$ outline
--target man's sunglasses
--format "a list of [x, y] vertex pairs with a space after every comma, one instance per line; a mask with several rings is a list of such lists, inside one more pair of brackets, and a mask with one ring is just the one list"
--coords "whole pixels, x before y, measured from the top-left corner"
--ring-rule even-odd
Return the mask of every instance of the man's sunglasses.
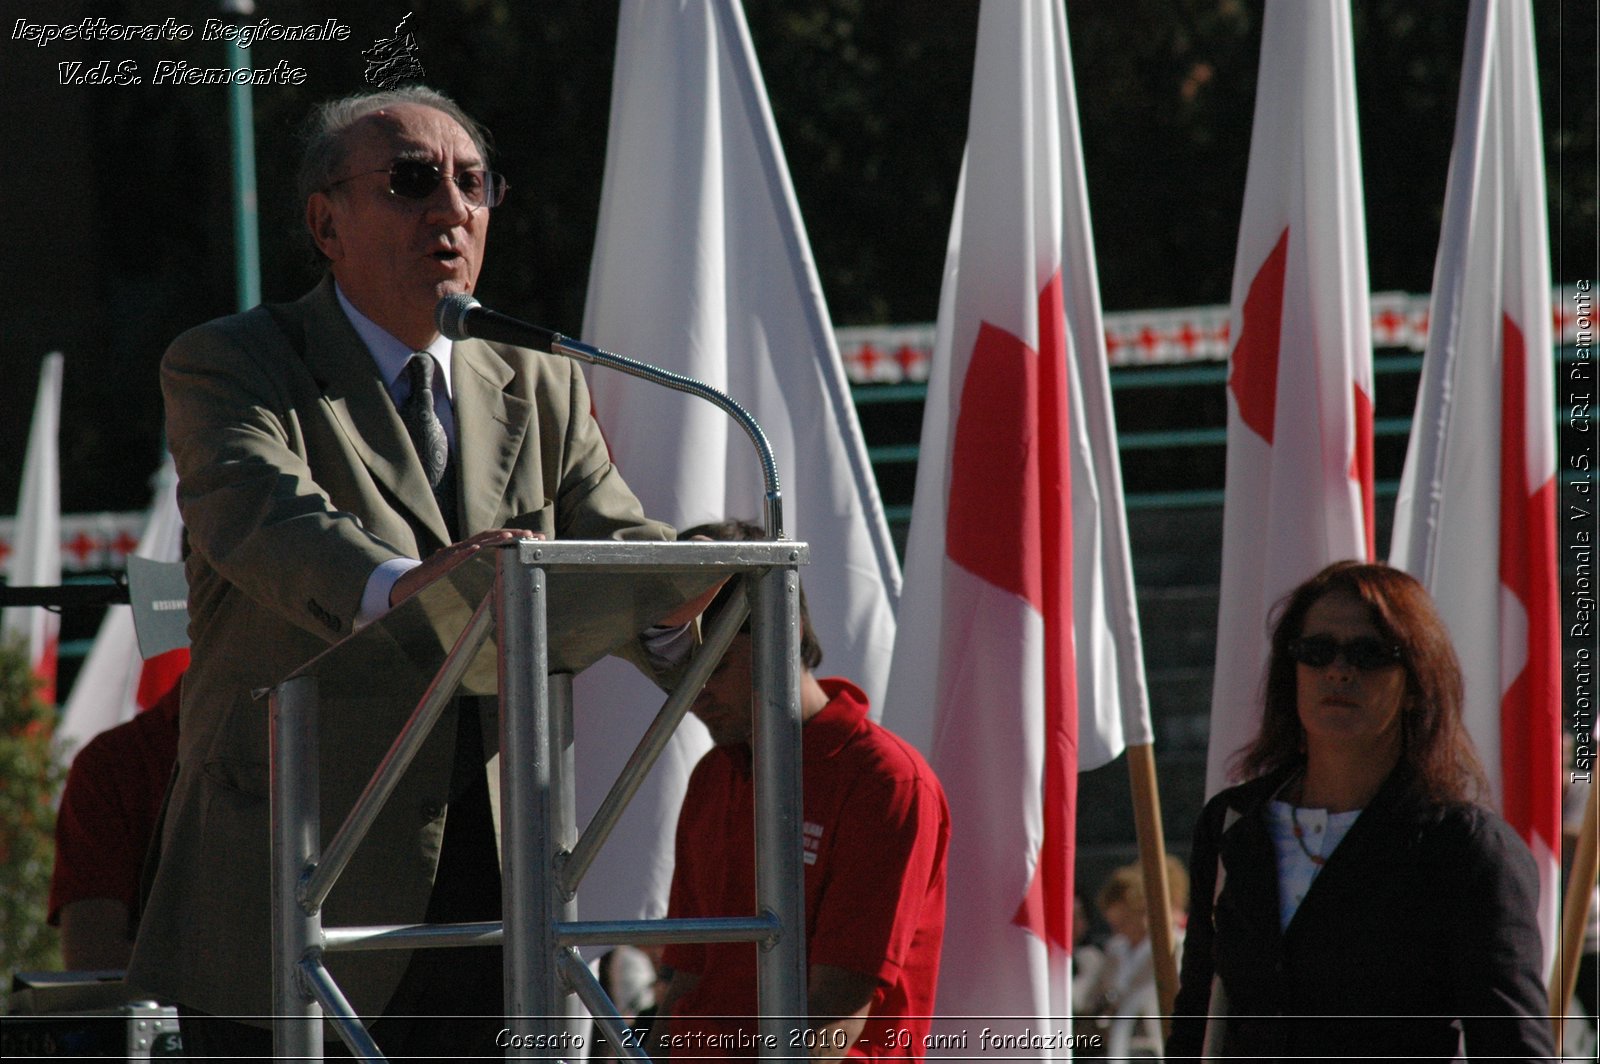
[[1328, 667], [1340, 656], [1350, 666], [1361, 671], [1373, 671], [1397, 664], [1402, 660], [1402, 651], [1399, 646], [1374, 637], [1360, 637], [1343, 642], [1327, 635], [1316, 635], [1293, 640], [1286, 646], [1287, 653], [1296, 662], [1314, 668]]
[[[349, 175], [328, 185], [329, 190], [358, 177], [374, 173], [388, 173], [390, 193], [403, 198], [418, 201], [430, 199], [448, 175], [438, 166], [422, 160], [397, 159], [388, 168]], [[474, 210], [483, 207], [495, 208], [501, 204], [508, 188], [506, 180], [498, 173], [482, 169], [469, 169], [450, 176], [468, 206]]]

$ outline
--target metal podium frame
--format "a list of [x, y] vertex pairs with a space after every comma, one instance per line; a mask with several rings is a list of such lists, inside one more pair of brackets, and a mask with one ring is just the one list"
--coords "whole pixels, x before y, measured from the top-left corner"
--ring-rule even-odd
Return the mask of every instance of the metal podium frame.
[[[799, 641], [799, 566], [809, 561], [806, 544], [788, 541], [659, 543], [567, 541], [524, 541], [495, 551], [494, 583], [458, 633], [439, 670], [326, 849], [321, 848], [317, 674], [298, 673], [271, 691], [272, 963], [275, 1055], [322, 1060], [324, 1015], [359, 1058], [384, 1059], [324, 964], [325, 952], [499, 944], [504, 946], [505, 1014], [512, 1058], [549, 1057], [567, 1025], [565, 998], [572, 991], [589, 1008], [616, 1054], [647, 1060], [624, 1036], [619, 1014], [576, 950], [586, 945], [753, 941], [759, 943], [758, 986], [764, 1056], [785, 1056], [789, 1035], [807, 1014], [800, 792]], [[577, 888], [586, 870], [746, 617], [750, 616], [757, 709], [754, 728], [757, 914], [748, 917], [590, 922], [575, 921]], [[323, 928], [320, 906], [487, 641], [496, 633], [500, 757], [503, 922]], [[570, 677], [550, 674], [549, 584], [552, 576], [573, 573], [685, 573], [731, 573], [747, 590], [719, 618], [582, 835], [576, 829], [573, 798]]]

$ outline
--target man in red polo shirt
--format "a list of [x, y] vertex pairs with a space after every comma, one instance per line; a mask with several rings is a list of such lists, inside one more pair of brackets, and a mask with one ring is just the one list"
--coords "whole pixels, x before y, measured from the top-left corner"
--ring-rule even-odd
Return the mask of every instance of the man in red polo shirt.
[[[781, 1049], [813, 1057], [922, 1058], [934, 997], [944, 925], [949, 814], [942, 788], [924, 759], [909, 745], [869, 719], [866, 695], [848, 680], [813, 676], [822, 656], [801, 593], [800, 611], [803, 821], [810, 1028], [795, 1031], [795, 1044]], [[747, 630], [738, 635], [692, 708], [717, 744], [694, 769], [680, 814], [668, 917], [740, 916], [754, 912], [751, 643]], [[670, 946], [663, 958], [673, 975], [656, 1025], [654, 1055], [753, 1057], [757, 1032], [756, 946], [747, 942]], [[685, 531], [717, 540], [764, 539], [761, 528], [732, 520]], [[707, 613], [708, 621], [725, 601], [721, 596]]]
[[56, 846], [48, 909], [48, 923], [60, 927], [63, 962], [68, 970], [116, 970], [127, 968], [136, 931], [140, 883], [147, 850], [157, 833], [165, 792], [177, 757], [180, 684], [176, 684], [157, 702], [128, 721], [99, 733], [76, 754], [65, 784], [56, 822]]

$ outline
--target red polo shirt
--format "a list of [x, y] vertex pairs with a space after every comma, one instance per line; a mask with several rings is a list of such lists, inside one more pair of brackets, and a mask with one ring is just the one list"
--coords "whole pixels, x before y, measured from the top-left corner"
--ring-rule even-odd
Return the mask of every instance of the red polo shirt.
[[147, 850], [155, 834], [167, 786], [177, 756], [179, 688], [176, 684], [168, 695], [151, 708], [93, 738], [74, 758], [63, 794], [56, 823], [56, 854], [50, 891], [48, 923], [58, 926], [61, 908], [73, 901], [104, 898], [125, 902], [131, 915], [137, 911], [140, 878]]
[[[846, 680], [820, 680], [831, 701], [802, 727], [803, 828], [808, 959], [811, 965], [830, 965], [878, 978], [868, 1023], [850, 1056], [921, 1058], [933, 1004], [944, 924], [949, 814], [942, 788], [924, 759], [911, 746], [868, 719], [865, 693]], [[699, 763], [691, 778], [679, 818], [669, 917], [743, 916], [754, 913], [754, 799], [750, 747], [742, 744], [712, 749]], [[750, 943], [671, 945], [664, 962], [675, 969], [702, 976], [697, 988], [676, 1003], [671, 1028], [685, 1056], [754, 1056], [753, 1051], [720, 1051], [718, 1043], [740, 1045], [737, 1035], [757, 1033], [756, 947]]]

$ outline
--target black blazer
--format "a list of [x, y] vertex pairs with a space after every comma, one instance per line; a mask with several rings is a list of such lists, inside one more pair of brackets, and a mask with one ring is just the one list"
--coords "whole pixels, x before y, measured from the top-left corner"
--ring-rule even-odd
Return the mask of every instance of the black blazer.
[[[1536, 919], [1539, 880], [1528, 848], [1500, 818], [1475, 804], [1429, 802], [1403, 767], [1390, 777], [1322, 868], [1287, 929], [1280, 930], [1277, 863], [1265, 815], [1267, 803], [1292, 773], [1282, 772], [1223, 791], [1208, 803], [1197, 826], [1191, 860], [1193, 899], [1167, 1060], [1200, 1058], [1214, 975], [1219, 976], [1228, 1001], [1222, 1052], [1230, 1058], [1374, 1057], [1453, 1061], [1462, 1029], [1468, 1056], [1531, 1060], [1554, 1054], [1541, 966], [1542, 946]], [[1217, 893], [1219, 858], [1225, 881]]]

